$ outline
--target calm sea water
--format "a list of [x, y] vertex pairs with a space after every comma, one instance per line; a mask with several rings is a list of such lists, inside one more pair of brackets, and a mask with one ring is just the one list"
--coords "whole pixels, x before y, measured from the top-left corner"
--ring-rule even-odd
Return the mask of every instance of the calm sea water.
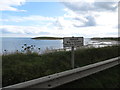
[[[36, 48], [41, 48], [41, 52], [45, 50], [47, 48], [52, 49], [50, 48], [58, 49], [63, 48], [63, 40], [36, 40], [29, 38], [13, 38], [9, 37], [11, 38], [5, 37], [4, 37], [0, 39], [2, 47], [1, 49], [0, 47], [0, 51], [4, 52], [4, 50], [7, 50], [9, 52], [13, 52], [17, 50], [21, 51], [22, 50], [22, 46], [25, 44], [29, 45], [27, 46], [31, 45], [35, 45]], [[85, 39], [84, 42], [85, 45], [91, 40], [89, 39]]]
[[[15, 52], [16, 50], [20, 51], [24, 49], [21, 47], [25, 44], [29, 45], [27, 46], [34, 45], [35, 45], [36, 49], [39, 48], [41, 48], [41, 52], [43, 52], [46, 48], [53, 49], [59, 49], [63, 48], [63, 40], [36, 40], [29, 38], [13, 38], [9, 37], [11, 38], [5, 37], [4, 38], [0, 38], [0, 43], [1, 41], [0, 48], [0, 53], [3, 53], [5, 49], [6, 50], [8, 51], [6, 52]], [[88, 38], [84, 38], [84, 45], [87, 45], [94, 44], [95, 45], [100, 44], [102, 43], [97, 41], [92, 41], [92, 40]], [[109, 44], [112, 42], [102, 42], [103, 43]]]

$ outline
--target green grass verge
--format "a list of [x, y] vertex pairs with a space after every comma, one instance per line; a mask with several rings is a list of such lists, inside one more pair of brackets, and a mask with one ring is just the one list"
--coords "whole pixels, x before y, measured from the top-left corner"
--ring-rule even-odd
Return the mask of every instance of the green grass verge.
[[72, 82], [61, 86], [56, 88], [120, 88], [120, 65], [116, 65], [118, 66], [113, 67], [97, 73], [89, 76], [87, 77], [85, 77], [83, 78]]
[[[6, 55], [2, 55], [2, 72], [3, 86], [6, 86], [22, 82], [37, 78], [51, 74], [55, 73], [60, 72], [71, 69], [70, 60], [71, 62], [71, 52], [69, 51], [59, 51], [61, 52], [57, 52], [41, 55], [36, 54], [38, 53], [26, 54], [17, 53]], [[113, 58], [119, 56], [118, 53], [118, 49], [120, 46], [108, 46], [110, 47], [96, 48], [90, 48], [82, 49], [75, 51], [75, 66], [79, 66], [78, 67], [86, 65], [97, 62], [108, 59]]]

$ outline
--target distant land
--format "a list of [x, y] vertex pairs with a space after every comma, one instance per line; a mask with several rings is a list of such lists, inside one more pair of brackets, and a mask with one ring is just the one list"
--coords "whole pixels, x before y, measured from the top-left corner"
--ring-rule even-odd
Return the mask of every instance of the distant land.
[[91, 40], [111, 40], [120, 41], [120, 37], [95, 37], [91, 38]]
[[31, 39], [42, 40], [59, 40], [64, 38], [58, 37], [35, 37]]
[[[111, 40], [120, 41], [120, 37], [95, 37], [91, 38], [91, 40]], [[31, 39], [42, 40], [60, 40], [64, 38], [61, 37], [35, 37]]]

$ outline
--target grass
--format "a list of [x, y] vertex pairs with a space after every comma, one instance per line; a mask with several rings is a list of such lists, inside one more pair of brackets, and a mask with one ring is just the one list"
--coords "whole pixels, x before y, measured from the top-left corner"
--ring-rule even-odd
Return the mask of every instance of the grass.
[[[30, 80], [44, 76], [55, 73], [60, 72], [71, 69], [70, 61], [71, 59], [71, 52], [69, 51], [59, 51], [61, 52], [56, 52], [40, 55], [39, 55], [36, 53], [30, 53], [26, 54], [22, 53], [17, 53], [6, 55], [2, 55], [2, 70], [3, 86], [6, 86], [22, 82]], [[111, 58], [113, 58], [119, 56], [118, 52], [118, 48], [120, 48], [120, 46], [107, 46], [109, 47], [97, 48], [92, 48], [80, 49], [76, 51], [75, 52], [75, 65], [76, 67], [80, 67], [86, 65], [97, 62]]]
[[117, 66], [110, 68], [100, 72], [94, 74], [87, 77], [85, 77], [83, 78], [70, 83], [68, 83], [64, 85], [57, 87], [58, 88], [120, 88], [120, 82], [119, 84], [120, 80], [120, 65], [117, 65]]

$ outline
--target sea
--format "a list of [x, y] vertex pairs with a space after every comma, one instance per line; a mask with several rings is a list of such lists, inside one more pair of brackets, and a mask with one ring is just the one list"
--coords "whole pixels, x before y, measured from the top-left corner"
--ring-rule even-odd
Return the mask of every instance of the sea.
[[[3, 54], [5, 52], [12, 53], [16, 51], [21, 51], [19, 52], [23, 51], [24, 48], [22, 47], [26, 47], [24, 45], [30, 46], [32, 45], [34, 46], [34, 50], [36, 50], [37, 52], [38, 48], [40, 48], [39, 52], [42, 53], [47, 49], [49, 50], [56, 49], [63, 49], [63, 40], [37, 40], [33, 39], [26, 37], [28, 38], [24, 37], [25, 38], [21, 37], [23, 38], [19, 37], [21, 38], [17, 37], [1, 37], [0, 40], [0, 54]], [[115, 41], [102, 41], [92, 40], [89, 38], [84, 38], [84, 46], [91, 46], [89, 45], [100, 47], [98, 46], [102, 46], [116, 44], [118, 43]]]

